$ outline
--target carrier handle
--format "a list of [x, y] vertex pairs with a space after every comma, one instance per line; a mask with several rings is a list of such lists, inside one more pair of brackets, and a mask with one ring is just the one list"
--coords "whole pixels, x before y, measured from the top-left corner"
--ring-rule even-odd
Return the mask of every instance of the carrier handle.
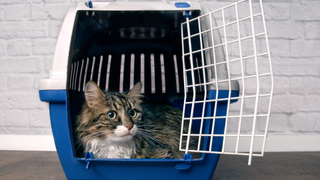
[[89, 0], [89, 1], [85, 3], [86, 6], [90, 8], [93, 8], [93, 4], [92, 1]]

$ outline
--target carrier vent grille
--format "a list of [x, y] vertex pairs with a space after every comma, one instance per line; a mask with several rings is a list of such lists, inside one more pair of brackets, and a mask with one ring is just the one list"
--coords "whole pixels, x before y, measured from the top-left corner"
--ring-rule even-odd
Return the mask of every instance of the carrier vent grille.
[[86, 84], [90, 80], [95, 81], [100, 88], [104, 91], [112, 91], [123, 92], [128, 90], [134, 86], [137, 82], [141, 82], [143, 86], [142, 93], [156, 94], [163, 93], [180, 93], [182, 83], [182, 69], [181, 60], [178, 59], [177, 55], [169, 55], [153, 53], [149, 54], [140, 53], [142, 54], [138, 54], [102, 55], [98, 57], [90, 57], [71, 63], [69, 73], [68, 89], [74, 91], [83, 92]]

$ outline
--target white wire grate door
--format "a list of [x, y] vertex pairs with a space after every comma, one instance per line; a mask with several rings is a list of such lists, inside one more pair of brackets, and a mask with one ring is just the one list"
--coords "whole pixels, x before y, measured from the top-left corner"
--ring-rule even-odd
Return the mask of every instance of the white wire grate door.
[[263, 9], [261, 1], [243, 0], [224, 7], [190, 20], [186, 11], [186, 22], [181, 24], [183, 59], [185, 97], [183, 110], [186, 115], [183, 119], [182, 124], [180, 150], [190, 152], [244, 155], [249, 157], [247, 164], [251, 164], [252, 156], [263, 156], [266, 139], [273, 93], [273, 76], [266, 28]]

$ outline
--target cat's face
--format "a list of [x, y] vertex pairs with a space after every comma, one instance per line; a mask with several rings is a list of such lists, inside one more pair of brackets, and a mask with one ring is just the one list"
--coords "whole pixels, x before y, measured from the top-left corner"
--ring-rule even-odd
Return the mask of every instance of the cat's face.
[[83, 110], [82, 115], [82, 119], [80, 125], [77, 129], [81, 132], [80, 137], [82, 137], [84, 142], [89, 141], [94, 138], [99, 138], [106, 141], [111, 142], [119, 143], [124, 142], [131, 141], [136, 134], [138, 130], [137, 125], [141, 119], [141, 109], [140, 104], [142, 95], [140, 94], [141, 88], [141, 83], [136, 84], [130, 91], [129, 93], [117, 94], [110, 94], [108, 93], [104, 94], [96, 84], [95, 82], [89, 81], [86, 86], [85, 91], [86, 104]]

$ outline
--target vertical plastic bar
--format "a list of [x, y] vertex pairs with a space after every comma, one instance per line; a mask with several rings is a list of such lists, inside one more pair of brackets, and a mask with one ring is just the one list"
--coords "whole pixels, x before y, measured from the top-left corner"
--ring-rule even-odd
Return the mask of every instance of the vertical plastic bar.
[[89, 63], [89, 58], [87, 58], [86, 66], [84, 76], [83, 86], [83, 90], [85, 90], [86, 82], [87, 75]]
[[162, 83], [161, 81], [162, 85], [162, 93], [166, 93], [166, 89], [165, 76], [165, 70], [164, 55], [162, 54], [160, 54], [160, 58], [161, 70], [161, 79]]
[[131, 54], [131, 58], [129, 59], [131, 59], [130, 66], [130, 90], [134, 85], [134, 72], [135, 58], [135, 54]]
[[269, 62], [270, 75], [271, 81], [271, 86], [270, 99], [268, 107], [268, 113], [266, 123], [264, 137], [262, 149], [262, 155], [264, 155], [264, 151], [266, 142], [267, 130], [269, 122], [270, 115], [271, 109], [271, 107], [273, 95], [274, 84], [273, 75], [272, 65], [270, 52], [268, 38], [267, 30], [265, 20], [263, 7], [262, 2], [262, 0], [260, 0], [260, 5], [262, 18], [264, 31], [265, 33], [265, 37], [267, 49], [268, 58]]
[[91, 70], [90, 80], [93, 80], [94, 69], [95, 63], [95, 57], [93, 57], [93, 61], [92, 65]]
[[253, 40], [254, 58], [255, 62], [256, 78], [257, 88], [256, 93], [256, 97], [254, 111], [253, 123], [252, 128], [252, 132], [250, 145], [250, 149], [249, 156], [248, 165], [251, 165], [253, 151], [253, 147], [255, 135], [255, 131], [257, 116], [258, 104], [259, 100], [260, 88], [260, 83], [259, 72], [257, 56], [256, 41], [255, 29], [254, 24], [252, 4], [252, 0], [249, 0], [250, 17], [251, 21], [252, 36]]
[[238, 3], [235, 4], [236, 19], [237, 23], [237, 27], [238, 41], [239, 45], [240, 63], [241, 72], [242, 86], [241, 104], [240, 106], [239, 123], [237, 136], [236, 145], [235, 153], [238, 153], [239, 149], [239, 145], [241, 129], [242, 118], [243, 110], [244, 101], [245, 89], [245, 88], [244, 69], [243, 64], [242, 47], [241, 42], [240, 30], [239, 19], [238, 7]]
[[71, 65], [72, 69], [72, 75], [71, 86], [71, 90], [73, 90], [74, 83], [75, 69], [76, 63], [72, 63], [72, 67]]
[[122, 54], [121, 57], [120, 73], [120, 77], [119, 88], [119, 93], [122, 93], [123, 91], [124, 73], [125, 59], [125, 54]]
[[200, 45], [201, 54], [202, 68], [203, 78], [204, 90], [203, 105], [201, 121], [199, 135], [198, 145], [197, 150], [199, 151], [201, 143], [202, 130], [203, 126], [204, 116], [206, 107], [207, 93], [207, 84], [206, 86], [207, 81], [206, 77], [205, 66], [203, 50], [202, 34], [201, 27], [200, 18], [198, 18], [199, 35]]
[[84, 59], [82, 59], [82, 62], [81, 67], [79, 81], [78, 90], [80, 93], [81, 89], [81, 84], [83, 71], [84, 61]]
[[145, 74], [145, 68], [144, 70], [145, 64], [144, 65], [145, 60], [145, 56], [146, 55], [142, 54], [140, 56], [140, 62], [141, 60], [140, 64], [141, 68], [140, 69], [141, 73], [140, 71], [140, 80], [142, 84], [142, 88], [141, 93], [144, 93], [145, 91], [145, 87], [144, 89], [145, 85], [144, 82], [145, 76], [144, 78]]
[[179, 93], [180, 93], [180, 88], [179, 75], [178, 70], [177, 59], [176, 55], [173, 55], [174, 64], [175, 68], [174, 66], [175, 70], [175, 74], [176, 86], [176, 92]]
[[97, 85], [100, 86], [101, 70], [103, 62], [103, 56], [100, 56], [99, 70], [98, 71]]
[[77, 90], [76, 83], [77, 82], [79, 82], [79, 86], [80, 85], [80, 81], [78, 81], [78, 71], [80, 67], [79, 62], [78, 60], [77, 65], [76, 77], [75, 82], [75, 89], [73, 90]]
[[72, 82], [73, 78], [73, 65], [71, 62], [71, 69], [69, 83], [69, 89], [72, 89], [72, 85], [73, 81]]
[[155, 80], [155, 59], [154, 54], [150, 54], [150, 66], [151, 72], [150, 70], [151, 74], [151, 93], [155, 93], [156, 84], [154, 83], [156, 83]]
[[109, 85], [110, 72], [111, 66], [112, 55], [109, 55], [108, 58], [108, 62], [106, 74], [106, 80], [105, 91], [108, 91]]
[[228, 81], [228, 88], [229, 86], [228, 93], [228, 100], [226, 112], [225, 126], [223, 138], [223, 143], [221, 152], [223, 153], [225, 148], [225, 143], [226, 139], [227, 129], [229, 117], [229, 110], [231, 94], [231, 89], [232, 91], [231, 84], [230, 76], [229, 59], [228, 48], [227, 35], [226, 31], [225, 14], [224, 9], [223, 7], [222, 11], [223, 29], [224, 33], [225, 37], [224, 35], [226, 58], [227, 75]]
[[74, 64], [76, 64], [74, 74], [75, 72], [73, 88], [71, 89], [76, 90], [76, 86], [78, 71], [79, 65], [79, 61], [78, 61]]

